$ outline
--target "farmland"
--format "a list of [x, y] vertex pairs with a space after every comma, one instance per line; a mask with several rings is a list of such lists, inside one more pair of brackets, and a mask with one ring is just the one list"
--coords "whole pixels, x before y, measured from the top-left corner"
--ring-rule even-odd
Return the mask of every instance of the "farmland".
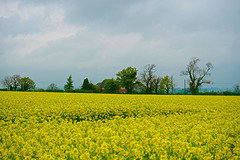
[[161, 95], [138, 95], [104, 94], [56, 93], [16, 92], [0, 92], [0, 159], [240, 159], [240, 96], [223, 96]]

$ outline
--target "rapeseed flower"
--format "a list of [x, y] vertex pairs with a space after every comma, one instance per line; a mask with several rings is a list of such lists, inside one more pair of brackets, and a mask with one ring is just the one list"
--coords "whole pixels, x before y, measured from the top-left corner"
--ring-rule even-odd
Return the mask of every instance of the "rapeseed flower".
[[0, 159], [240, 159], [240, 98], [236, 96], [172, 96], [149, 95], [120, 95], [96, 94], [43, 93], [20, 92], [0, 92]]

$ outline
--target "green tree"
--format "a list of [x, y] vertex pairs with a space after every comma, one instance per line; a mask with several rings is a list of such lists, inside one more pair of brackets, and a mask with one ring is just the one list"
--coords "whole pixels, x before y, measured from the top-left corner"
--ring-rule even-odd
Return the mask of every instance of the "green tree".
[[64, 89], [67, 90], [72, 90], [74, 88], [73, 83], [72, 77], [71, 74], [67, 80], [66, 85], [64, 85]]
[[197, 62], [201, 60], [200, 59], [195, 57], [193, 57], [190, 61], [186, 68], [186, 70], [181, 72], [181, 75], [185, 75], [189, 76], [189, 86], [192, 94], [197, 94], [199, 90], [199, 86], [200, 88], [204, 83], [209, 84], [212, 82], [203, 78], [206, 76], [210, 76], [209, 70], [210, 71], [213, 67], [212, 65], [209, 61], [206, 65], [206, 69], [202, 69], [198, 67]]
[[97, 85], [92, 84], [94, 83], [90, 83], [91, 87], [91, 91], [92, 90], [95, 92], [100, 92], [100, 87]]
[[89, 83], [88, 78], [85, 78], [81, 89], [84, 90], [92, 90], [92, 85]]
[[105, 82], [105, 83], [104, 87], [105, 91], [112, 93], [116, 93], [117, 91], [120, 87], [120, 85], [118, 81], [112, 78], [113, 79], [107, 79]]
[[135, 83], [136, 85], [137, 75], [137, 69], [134, 67], [129, 67], [125, 69], [124, 69], [116, 74], [118, 76], [117, 79], [120, 83], [121, 85], [127, 89], [127, 93], [132, 93]]
[[160, 86], [160, 93], [164, 93], [169, 94], [169, 90], [171, 89], [171, 82], [168, 76], [169, 75], [165, 76], [165, 77], [161, 79]]
[[34, 81], [28, 77], [24, 77], [20, 79], [19, 80], [18, 82], [21, 88], [21, 90], [26, 91], [30, 89], [35, 89], [36, 85]]

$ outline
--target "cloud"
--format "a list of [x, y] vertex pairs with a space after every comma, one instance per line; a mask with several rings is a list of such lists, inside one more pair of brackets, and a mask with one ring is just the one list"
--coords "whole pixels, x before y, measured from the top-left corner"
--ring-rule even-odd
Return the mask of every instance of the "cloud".
[[43, 6], [26, 6], [28, 5], [21, 6], [19, 1], [11, 2], [12, 1], [8, 2], [0, 2], [0, 17], [7, 19], [14, 17], [20, 18], [18, 19], [21, 21], [26, 21], [33, 18], [45, 16], [45, 7]]
[[[25, 34], [20, 33], [12, 35], [8, 35], [5, 40], [5, 43], [14, 44], [16, 47], [9, 49], [8, 54], [24, 56], [31, 54], [33, 51], [46, 45], [50, 42], [65, 39], [76, 35], [80, 31], [85, 29], [81, 26], [75, 26], [67, 24], [63, 21], [66, 15], [64, 9], [57, 7], [32, 6], [22, 6], [18, 3], [11, 3], [7, 4], [7, 8], [1, 13], [2, 17], [7, 18], [15, 17], [15, 16], [20, 18], [20, 21], [31, 21], [31, 19], [36, 19], [40, 17], [40, 19], [37, 24], [32, 24], [32, 26], [37, 25], [42, 26], [36, 32], [32, 33], [23, 33]], [[20, 22], [20, 27], [23, 26], [24, 28], [24, 22]], [[15, 12], [10, 12], [13, 10]]]
[[60, 40], [71, 37], [76, 35], [81, 28], [65, 25], [59, 25], [57, 28], [53, 29], [47, 30], [41, 33], [25, 34], [21, 34], [14, 36], [15, 37], [9, 36], [6, 40], [6, 42], [10, 43], [14, 43], [17, 44], [18, 47], [15, 48], [10, 51], [10, 53], [16, 55], [25, 56], [30, 54], [35, 50], [40, 48], [46, 45], [50, 42]]

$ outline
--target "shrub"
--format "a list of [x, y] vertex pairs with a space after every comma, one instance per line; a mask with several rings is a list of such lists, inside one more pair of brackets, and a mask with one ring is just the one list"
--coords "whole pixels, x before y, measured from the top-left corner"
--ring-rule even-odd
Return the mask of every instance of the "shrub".
[[36, 90], [38, 91], [36, 92], [42, 92], [46, 91], [42, 88], [40, 88]]
[[7, 88], [3, 88], [1, 89], [0, 90], [1, 91], [7, 91]]

